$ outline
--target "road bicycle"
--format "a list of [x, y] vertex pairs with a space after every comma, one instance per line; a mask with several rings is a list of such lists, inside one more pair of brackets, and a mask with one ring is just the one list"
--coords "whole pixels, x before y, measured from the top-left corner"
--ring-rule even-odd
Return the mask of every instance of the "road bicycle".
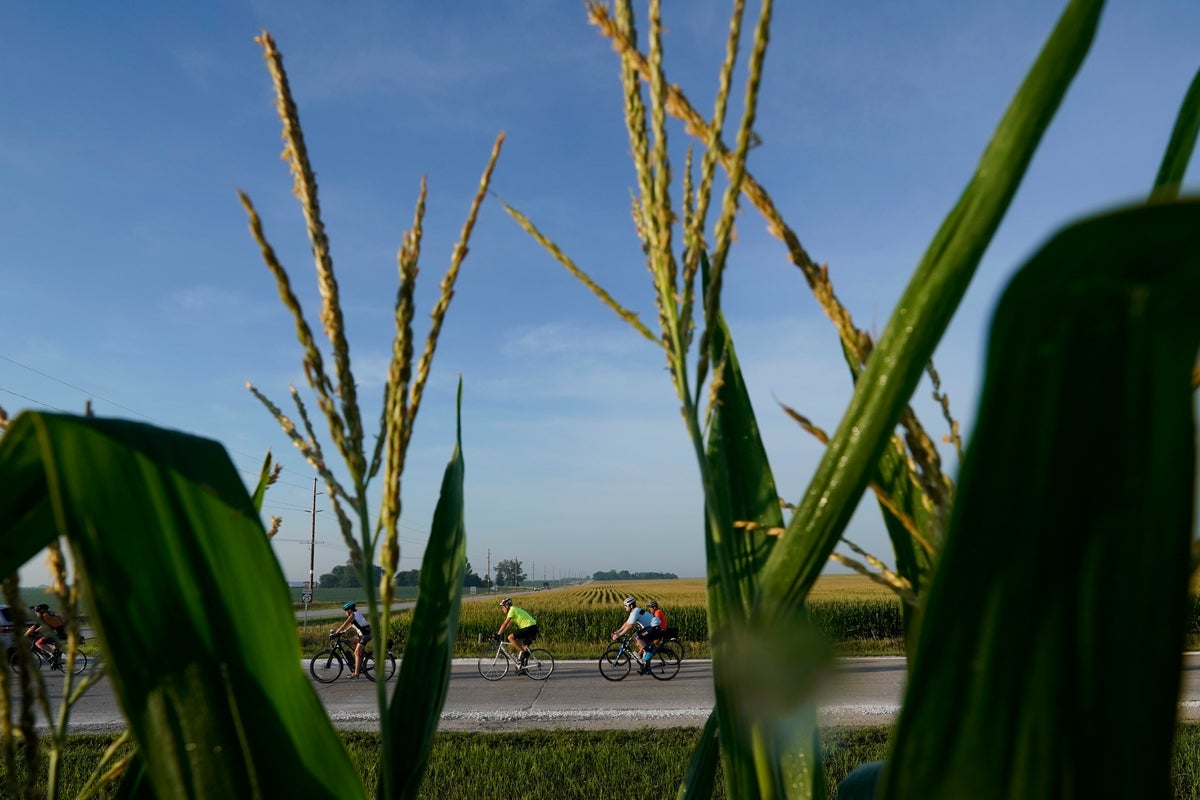
[[623, 635], [609, 645], [599, 660], [599, 668], [603, 677], [610, 681], [620, 681], [629, 675], [634, 665], [638, 664], [640, 674], [649, 674], [657, 680], [670, 680], [678, 673], [681, 657], [676, 643], [668, 641], [648, 643], [646, 652], [650, 654], [649, 661], [640, 661], [638, 652], [631, 636]]
[[[332, 645], [313, 656], [310, 662], [310, 672], [317, 681], [323, 683], [331, 683], [340, 677], [344, 669], [348, 669], [353, 674], [355, 661], [354, 645], [349, 642], [348, 633], [331, 634]], [[364, 650], [363, 657], [362, 674], [371, 681], [375, 681], [377, 674], [382, 674], [382, 679], [386, 681], [395, 674], [396, 660], [392, 650], [394, 641], [390, 639], [386, 641], [386, 651], [381, 663], [377, 664], [371, 650]]]
[[678, 637], [678, 628], [663, 628], [663, 638], [658, 641], [658, 646], [663, 646], [668, 645], [677, 653], [679, 662], [683, 660], [685, 651], [683, 643]]
[[478, 661], [478, 669], [481, 676], [490, 681], [497, 681], [506, 676], [511, 668], [518, 674], [524, 673], [533, 680], [546, 680], [552, 673], [555, 667], [554, 657], [545, 649], [531, 649], [526, 663], [523, 668], [519, 662], [521, 651], [515, 648], [506, 640], [492, 635], [488, 640], [491, 646], [483, 652]]
[[[40, 670], [43, 665], [48, 665], [50, 670], [65, 671], [67, 664], [67, 655], [61, 648], [55, 647], [56, 651], [53, 656], [47, 655], [31, 644], [34, 668]], [[87, 669], [90, 660], [87, 654], [77, 647], [73, 665], [72, 674], [78, 675]], [[21, 672], [23, 665], [14, 646], [8, 650], [9, 663], [15, 672]]]
[[397, 664], [397, 660], [393, 650], [395, 643], [394, 639], [388, 638], [385, 644], [385, 653], [382, 662], [377, 662], [375, 668], [376, 673], [382, 671], [385, 681], [390, 679], [394, 676]]

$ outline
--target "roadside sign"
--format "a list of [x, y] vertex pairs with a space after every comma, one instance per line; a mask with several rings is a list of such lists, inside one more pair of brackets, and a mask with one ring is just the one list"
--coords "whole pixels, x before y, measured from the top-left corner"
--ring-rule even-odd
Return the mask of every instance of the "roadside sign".
[[311, 603], [312, 599], [312, 594], [308, 592], [304, 592], [301, 597], [303, 603], [307, 604]]

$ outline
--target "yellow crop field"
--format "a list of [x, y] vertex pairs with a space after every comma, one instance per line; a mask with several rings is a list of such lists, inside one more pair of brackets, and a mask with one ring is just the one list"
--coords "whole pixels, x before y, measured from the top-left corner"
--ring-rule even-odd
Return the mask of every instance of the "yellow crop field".
[[[625, 621], [623, 599], [632, 595], [642, 607], [655, 599], [666, 614], [669, 626], [678, 629], [679, 637], [691, 645], [692, 655], [707, 655], [709, 631], [705, 579], [676, 579], [668, 580], [596, 582], [548, 591], [513, 593], [515, 604], [532, 614], [539, 621], [540, 645], [559, 655], [599, 655], [612, 632]], [[899, 604], [893, 593], [860, 575], [831, 575], [822, 577], [815, 586], [808, 605], [813, 623], [834, 641], [866, 641], [891, 642], [900, 636]], [[505, 614], [497, 605], [503, 594], [463, 601], [458, 626], [458, 651], [464, 655], [480, 650], [480, 642], [500, 626]], [[402, 641], [410, 621], [409, 611], [396, 616], [395, 632]]]
[[809, 596], [813, 601], [842, 600], [861, 600], [895, 599], [897, 595], [888, 588], [861, 574], [834, 574], [823, 575], [819, 578]]
[[652, 600], [657, 600], [665, 612], [670, 607], [707, 607], [705, 578], [644, 581], [627, 581], [590, 583], [582, 586], [559, 590], [548, 593], [544, 600], [572, 608], [587, 607], [609, 608], [616, 615], [623, 615], [623, 600], [631, 595], [643, 607]]

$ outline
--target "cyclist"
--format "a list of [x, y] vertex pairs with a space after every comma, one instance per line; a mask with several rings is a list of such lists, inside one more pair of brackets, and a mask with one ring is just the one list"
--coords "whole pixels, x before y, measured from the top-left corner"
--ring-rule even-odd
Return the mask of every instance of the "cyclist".
[[363, 613], [357, 610], [355, 601], [344, 603], [343, 609], [347, 617], [338, 628], [330, 633], [330, 638], [334, 638], [338, 634], [352, 627], [354, 632], [350, 639], [350, 643], [354, 645], [355, 665], [350, 678], [358, 678], [361, 672], [363, 656], [365, 645], [371, 640], [371, 629], [367, 619]]
[[46, 604], [39, 604], [32, 609], [37, 621], [30, 623], [30, 638], [34, 639], [38, 632], [34, 630], [40, 625], [45, 632], [37, 638], [34, 643], [35, 647], [46, 655], [52, 665], [57, 665], [57, 660], [61, 654], [59, 643], [67, 641], [66, 621]]
[[[633, 629], [635, 625], [641, 627], [635, 635], [634, 639], [638, 652], [640, 662], [649, 662], [650, 656], [647, 647], [650, 643], [660, 638], [663, 630], [660, 619], [653, 614], [638, 607], [635, 598], [627, 597], [624, 601], [624, 606], [628, 616], [624, 624], [612, 634], [611, 639], [615, 641], [618, 637]], [[644, 674], [646, 668], [644, 664], [639, 671]]]
[[539, 627], [535, 618], [526, 611], [518, 607], [514, 606], [511, 598], [504, 598], [500, 603], [500, 607], [506, 611], [506, 617], [497, 633], [497, 637], [503, 637], [505, 631], [511, 624], [514, 631], [507, 636], [509, 642], [520, 651], [517, 674], [524, 674], [529, 655], [529, 646], [537, 637], [539, 633]]
[[661, 628], [665, 632], [668, 627], [666, 615], [659, 607], [658, 601], [651, 601], [648, 605], [648, 610], [659, 619]]

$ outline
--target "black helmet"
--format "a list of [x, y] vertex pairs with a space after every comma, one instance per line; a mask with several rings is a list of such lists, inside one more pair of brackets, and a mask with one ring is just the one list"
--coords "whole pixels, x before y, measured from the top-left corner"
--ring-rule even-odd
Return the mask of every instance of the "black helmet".
[[513, 604], [513, 600], [510, 598], [504, 598], [500, 603], [501, 606], [510, 606]]
[[46, 604], [40, 604], [36, 606], [32, 609], [36, 612], [41, 613], [48, 612], [50, 607]]
[[659, 607], [657, 601], [652, 600], [648, 605], [648, 607], [652, 609], [656, 609]]

